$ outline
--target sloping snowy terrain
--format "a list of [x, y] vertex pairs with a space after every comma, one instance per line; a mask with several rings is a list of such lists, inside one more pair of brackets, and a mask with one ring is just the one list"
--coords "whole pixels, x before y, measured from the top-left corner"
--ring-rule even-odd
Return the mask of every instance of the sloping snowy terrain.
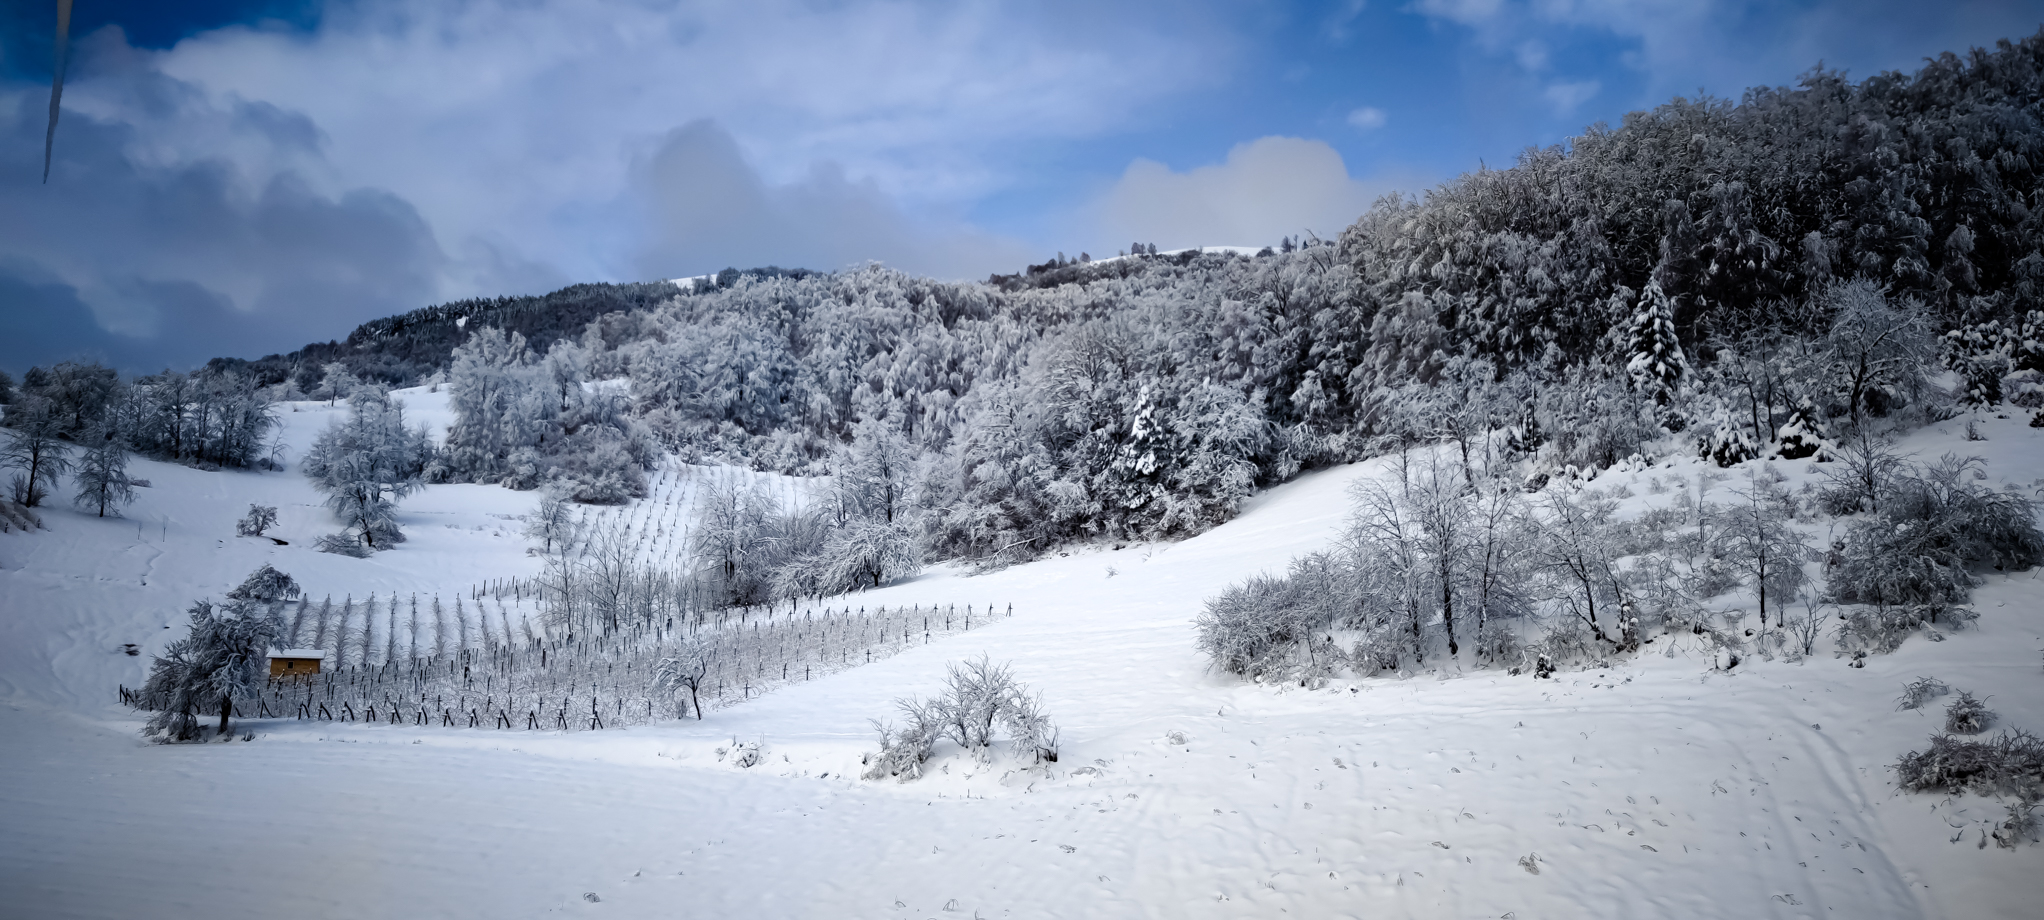
[[[1726, 674], [1674, 636], [1606, 671], [1565, 672], [1552, 682], [1494, 672], [1337, 682], [1316, 691], [1255, 686], [1209, 671], [1193, 646], [1193, 615], [1226, 584], [1328, 544], [1348, 514], [1347, 485], [1378, 470], [1370, 463], [1311, 474], [1254, 499], [1237, 520], [1182, 543], [1092, 549], [976, 577], [943, 567], [855, 602], [1014, 606], [1013, 619], [688, 721], [612, 731], [562, 733], [252, 720], [253, 743], [145, 744], [115, 687], [137, 685], [194, 598], [220, 595], [265, 561], [294, 576], [312, 595], [455, 591], [538, 570], [513, 522], [537, 497], [484, 486], [430, 486], [401, 507], [409, 542], [365, 561], [312, 552], [311, 539], [334, 528], [297, 473], [205, 472], [136, 460], [130, 473], [153, 481], [121, 520], [46, 508], [47, 532], [0, 536], [0, 915], [24, 917], [391, 916], [1267, 917], [2031, 917], [2044, 894], [2044, 846], [1977, 847], [1993, 801], [1898, 794], [1888, 765], [1935, 729], [1937, 714], [1895, 711], [1900, 685], [1924, 674], [1990, 699], [2005, 725], [2044, 731], [2044, 582], [2036, 572], [1990, 577], [1977, 593], [1978, 627], [1850, 667], [1825, 653], [1799, 664], [1753, 660]], [[894, 698], [936, 691], [947, 663], [984, 652], [1013, 666], [1063, 728], [1063, 758], [1046, 773], [1001, 756], [987, 767], [942, 746], [929, 776], [906, 784], [855, 779]], [[2029, 487], [2044, 477], [2044, 431], [1990, 418], [1982, 442], [1963, 441], [1957, 423], [1916, 433], [1899, 447], [1927, 458], [1948, 450], [1985, 456], [1992, 476]], [[1649, 487], [1652, 478], [1695, 480], [1704, 467], [1681, 459], [1597, 481], [1630, 490], [1629, 511], [1672, 498]], [[250, 501], [280, 506], [283, 545], [231, 535]], [[294, 458], [337, 408], [298, 403], [283, 411]], [[434, 394], [404, 391], [411, 417], [445, 426]], [[730, 763], [733, 741], [760, 744], [764, 761], [746, 770]], [[1775, 464], [1794, 488], [1813, 474], [1801, 461]]]

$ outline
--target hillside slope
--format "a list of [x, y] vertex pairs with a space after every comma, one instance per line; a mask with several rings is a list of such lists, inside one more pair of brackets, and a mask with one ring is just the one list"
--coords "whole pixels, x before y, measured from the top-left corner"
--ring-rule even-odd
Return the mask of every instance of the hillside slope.
[[[972, 578], [945, 567], [854, 601], [1014, 607], [1012, 619], [692, 720], [626, 730], [560, 733], [252, 720], [253, 743], [149, 746], [113, 690], [137, 683], [190, 600], [220, 593], [267, 561], [319, 594], [455, 591], [536, 568], [509, 523], [534, 497], [493, 487], [431, 486], [403, 506], [411, 542], [365, 561], [312, 553], [309, 538], [331, 527], [296, 474], [206, 473], [138, 461], [134, 472], [155, 482], [120, 521], [49, 509], [47, 533], [0, 535], [0, 855], [7, 914], [42, 917], [219, 916], [279, 909], [312, 916], [763, 915], [1054, 917], [1418, 916], [1613, 917], [2028, 917], [2044, 888], [2044, 847], [1975, 847], [1992, 802], [1898, 795], [1886, 766], [1932, 731], [1934, 718], [1892, 708], [1900, 683], [1926, 673], [1991, 699], [2007, 726], [2044, 728], [2044, 586], [2035, 572], [1989, 579], [1977, 594], [1978, 628], [1850, 667], [1824, 654], [1800, 664], [1754, 661], [1723, 674], [1675, 635], [1608, 670], [1565, 673], [1551, 683], [1491, 672], [1338, 682], [1316, 691], [1247, 685], [1208, 671], [1193, 647], [1192, 618], [1207, 595], [1334, 539], [1347, 512], [1347, 484], [1378, 470], [1368, 463], [1311, 474], [1252, 499], [1237, 519], [1184, 542], [1089, 549]], [[945, 747], [926, 778], [907, 784], [853, 780], [896, 696], [934, 693], [947, 663], [984, 652], [1013, 665], [1065, 730], [1061, 762], [1035, 773], [1003, 755], [983, 766]], [[1982, 443], [1927, 429], [1901, 446], [1918, 453], [1981, 452], [1994, 476], [2027, 485], [2044, 476], [2044, 432], [1993, 419]], [[281, 506], [286, 546], [228, 535], [250, 501]], [[1701, 471], [1683, 460], [1598, 481], [1631, 487], [1634, 510], [1656, 499], [1646, 480]], [[289, 442], [304, 445], [330, 410], [303, 403], [285, 413]], [[760, 743], [763, 762], [747, 770], [729, 763], [733, 741]], [[434, 420], [431, 394], [410, 393], [416, 416]], [[1812, 475], [1797, 463], [1777, 465], [1795, 481]]]

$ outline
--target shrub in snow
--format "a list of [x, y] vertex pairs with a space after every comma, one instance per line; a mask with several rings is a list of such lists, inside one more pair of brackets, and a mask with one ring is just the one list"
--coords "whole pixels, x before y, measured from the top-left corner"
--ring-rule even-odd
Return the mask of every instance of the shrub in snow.
[[1945, 731], [1957, 734], [1974, 735], [1985, 731], [1994, 718], [1994, 713], [1987, 709], [1983, 700], [1977, 699], [1969, 692], [1961, 691], [1958, 696], [1946, 709]]
[[1852, 432], [1832, 453], [1833, 463], [1826, 466], [1825, 485], [1818, 491], [1818, 505], [1826, 514], [1845, 515], [1879, 511], [1881, 502], [1891, 490], [1896, 480], [1906, 472], [1904, 460], [1889, 450], [1887, 443], [1863, 427]]
[[1492, 620], [1477, 632], [1475, 651], [1479, 659], [1497, 666], [1516, 665], [1524, 659], [1525, 645], [1517, 628], [1507, 620]]
[[1907, 637], [1928, 623], [1927, 613], [1921, 608], [1896, 606], [1847, 608], [1842, 612], [1838, 632], [1841, 651], [1849, 650], [1859, 657], [1869, 653], [1889, 653], [1900, 647]]
[[247, 514], [237, 524], [237, 535], [242, 536], [263, 536], [265, 531], [277, 523], [277, 508], [273, 506], [263, 506], [251, 503]]
[[2034, 812], [2037, 802], [2031, 798], [2005, 804], [2005, 817], [1995, 824], [1991, 832], [1992, 838], [2000, 848], [2014, 849], [2019, 843], [2036, 838], [2037, 822]]
[[1970, 791], [1982, 794], [2015, 794], [2033, 800], [2044, 794], [2044, 741], [2018, 728], [1997, 733], [1993, 738], [1977, 740], [1942, 734], [1932, 736], [1927, 750], [1905, 753], [1895, 766], [1900, 786], [1907, 791], [1956, 793]]
[[2018, 571], [2044, 561], [2044, 534], [2038, 531], [2031, 500], [2013, 491], [1997, 491], [1975, 484], [1975, 475], [1983, 470], [1982, 460], [1948, 455], [1927, 467], [1909, 467], [1892, 482], [1875, 518], [1853, 523], [1830, 579], [1830, 596], [1840, 602], [1920, 609], [1929, 621], [1969, 596], [1976, 566]]
[[867, 759], [866, 779], [877, 779], [892, 776], [904, 781], [919, 777], [938, 740], [948, 740], [984, 763], [990, 761], [997, 728], [1004, 729], [1017, 754], [1029, 756], [1034, 764], [1057, 762], [1059, 754], [1059, 731], [1044, 712], [1041, 698], [1014, 679], [1007, 665], [995, 666], [985, 657], [949, 665], [944, 692], [931, 700], [899, 699], [895, 705], [907, 723], [900, 728], [876, 721], [874, 725], [882, 740], [878, 755]]
[[41, 529], [43, 525], [38, 517], [22, 505], [9, 499], [0, 498], [0, 533], [7, 533], [16, 529], [26, 532]]
[[180, 741], [195, 738], [199, 732], [198, 714], [204, 709], [216, 706], [220, 719], [218, 733], [227, 733], [235, 699], [253, 695], [266, 677], [267, 649], [276, 644], [283, 631], [281, 609], [283, 602], [299, 595], [298, 585], [288, 576], [265, 564], [228, 595], [226, 603], [218, 606], [202, 600], [189, 608], [188, 634], [172, 643], [153, 663], [140, 698], [156, 712], [144, 725], [144, 734]]
[[1824, 434], [1820, 417], [1814, 405], [1806, 398], [1791, 410], [1789, 419], [1776, 431], [1774, 452], [1776, 456], [1786, 460], [1812, 458], [1820, 462], [1830, 460], [1830, 446]]
[[[1256, 575], [1208, 600], [1196, 620], [1198, 649], [1219, 669], [1254, 680], [1289, 680], [1325, 676], [1341, 663], [1336, 652], [1321, 636], [1332, 624], [1326, 613], [1338, 587], [1311, 575], [1333, 567], [1331, 556], [1308, 556], [1293, 562], [1293, 578]], [[1402, 645], [1396, 650], [1387, 649], [1370, 660], [1395, 669], [1404, 658]]]
[[1897, 710], [1917, 710], [1930, 701], [1949, 692], [1948, 686], [1941, 681], [1931, 677], [1921, 677], [1905, 685], [1903, 694], [1898, 702]]
[[1713, 425], [1699, 442], [1699, 455], [1723, 469], [1757, 457], [1759, 453], [1744, 427], [1731, 419], [1728, 413], [1720, 411]]
[[315, 542], [315, 549], [320, 552], [336, 554], [358, 558], [368, 558], [374, 551], [360, 539], [346, 533], [332, 533], [320, 536]]

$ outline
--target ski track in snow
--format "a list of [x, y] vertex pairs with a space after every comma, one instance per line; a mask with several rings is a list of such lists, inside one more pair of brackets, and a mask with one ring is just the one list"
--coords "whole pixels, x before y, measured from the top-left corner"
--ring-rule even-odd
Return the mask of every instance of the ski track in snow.
[[[1182, 917], [2029, 917], [2044, 889], [2044, 846], [2008, 851], [1974, 845], [1993, 801], [1897, 794], [1888, 765], [1936, 729], [1939, 711], [1895, 712], [1900, 684], [1925, 673], [1987, 697], [2005, 725], [2044, 730], [2044, 584], [2035, 573], [1990, 577], [1976, 595], [1979, 626], [1935, 644], [1919, 638], [1857, 670], [1824, 653], [1799, 665], [1756, 658], [1723, 675], [1676, 637], [1663, 637], [1638, 657], [1540, 682], [1495, 671], [1337, 682], [1318, 690], [1253, 686], [1209, 672], [1193, 647], [1192, 615], [1221, 586], [1329, 543], [1347, 515], [1346, 486], [1373, 463], [1315, 473], [1253, 499], [1236, 521], [1181, 543], [1100, 547], [972, 578], [945, 566], [851, 602], [1015, 606], [1014, 618], [687, 721], [614, 731], [560, 733], [249, 720], [257, 741], [158, 747], [138, 739], [139, 718], [115, 703], [115, 685], [136, 686], [195, 598], [219, 595], [265, 561], [295, 576], [314, 597], [439, 591], [537, 571], [511, 524], [537, 497], [486, 486], [431, 486], [401, 507], [410, 542], [366, 561], [311, 552], [312, 539], [333, 527], [298, 474], [208, 473], [137, 460], [132, 472], [155, 482], [119, 520], [46, 508], [47, 532], [0, 537], [0, 915], [30, 917], [240, 916], [282, 909], [304, 916], [529, 916]], [[943, 746], [925, 779], [905, 784], [854, 780], [895, 697], [936, 692], [946, 663], [984, 652], [1012, 664], [1064, 730], [1063, 760], [1045, 774], [1002, 756], [983, 766]], [[1927, 457], [1946, 450], [1987, 455], [1993, 475], [2025, 485], [2044, 475], [2044, 432], [1989, 419], [1985, 443], [1926, 429], [1902, 445]], [[279, 505], [282, 545], [230, 535], [249, 502]], [[1671, 500], [1646, 481], [1701, 469], [1681, 459], [1674, 467], [1607, 476], [1633, 490], [1629, 511]], [[295, 458], [336, 408], [301, 402], [283, 412]], [[765, 762], [739, 771], [716, 754], [734, 740], [763, 742]], [[444, 399], [405, 390], [409, 417], [444, 426]], [[1812, 475], [1797, 462], [1776, 464], [1795, 486]]]

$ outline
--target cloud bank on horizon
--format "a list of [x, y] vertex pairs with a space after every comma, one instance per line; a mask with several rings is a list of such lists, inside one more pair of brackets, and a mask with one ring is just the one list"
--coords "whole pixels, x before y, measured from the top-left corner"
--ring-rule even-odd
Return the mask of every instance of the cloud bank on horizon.
[[1162, 14], [1138, 5], [854, 0], [841, 3], [501, 0], [417, 4], [388, 0], [212, 0], [181, 15], [151, 4], [102, 3], [78, 21], [49, 185], [40, 184], [54, 9], [0, 16], [2, 29], [46, 44], [0, 41], [0, 321], [0, 369], [87, 355], [136, 371], [279, 351], [342, 334], [361, 321], [459, 297], [540, 292], [578, 281], [668, 278], [764, 264], [830, 269], [872, 260], [940, 278], [979, 277], [1062, 252], [1110, 254], [1137, 240], [1164, 246], [1274, 244], [1281, 235], [1336, 235], [1382, 193], [1408, 191], [1678, 95], [1790, 83], [1817, 62], [1860, 76], [2038, 30], [2044, 4], [1716, 0], [1431, 0], [1278, 5], [1206, 0]]

